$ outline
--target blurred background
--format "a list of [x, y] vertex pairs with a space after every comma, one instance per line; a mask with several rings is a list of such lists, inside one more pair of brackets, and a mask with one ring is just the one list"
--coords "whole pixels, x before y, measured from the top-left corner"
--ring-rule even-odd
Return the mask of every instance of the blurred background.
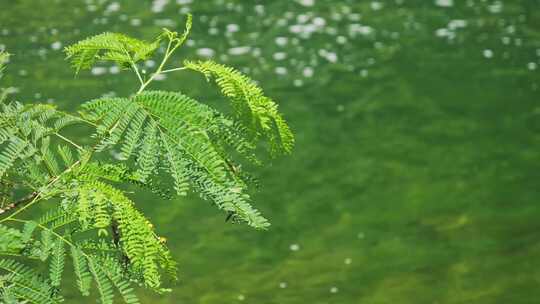
[[[123, 32], [144, 39], [152, 39], [165, 27], [182, 32], [186, 13], [194, 14], [194, 31], [174, 62], [179, 65], [182, 59], [210, 59], [239, 68], [261, 84], [276, 101], [298, 137], [294, 155], [271, 161], [254, 171], [262, 186], [252, 195], [256, 204], [274, 225], [265, 233], [225, 222], [225, 215], [195, 196], [167, 201], [141, 193], [137, 201], [164, 237], [179, 262], [181, 280], [172, 293], [158, 296], [141, 291], [142, 303], [280, 303], [539, 303], [540, 287], [540, 0], [398, 0], [376, 1], [350, 0], [203, 0], [110, 1], [106, 0], [0, 0], [0, 47], [14, 54], [2, 84], [15, 87], [15, 98], [25, 103], [48, 102], [66, 110], [75, 110], [82, 102], [104, 95], [127, 96], [138, 88], [135, 75], [104, 64], [75, 77], [62, 53], [63, 47], [87, 36], [107, 31]], [[224, 105], [216, 88], [209, 87], [197, 73], [172, 73], [152, 85], [156, 89], [178, 90], [217, 107]], [[67, 303], [93, 303], [94, 299], [81, 299], [74, 288], [67, 291]], [[149, 72], [156, 62], [146, 61]]]

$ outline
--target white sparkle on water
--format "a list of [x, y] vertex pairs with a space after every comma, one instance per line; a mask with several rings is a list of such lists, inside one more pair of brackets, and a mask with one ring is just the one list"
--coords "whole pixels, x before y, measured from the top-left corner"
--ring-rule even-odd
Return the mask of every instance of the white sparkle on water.
[[106, 7], [105, 11], [106, 13], [110, 13], [119, 11], [121, 6], [120, 5], [118, 2], [112, 2]]
[[162, 81], [166, 80], [167, 76], [166, 74], [158, 74], [154, 76], [154, 80], [157, 81]]
[[251, 51], [251, 47], [249, 46], [240, 46], [242, 47], [237, 47], [229, 49], [228, 52], [231, 55], [243, 55], [248, 53]]
[[454, 3], [453, 0], [435, 0], [435, 5], [442, 7], [452, 7]]
[[276, 67], [275, 69], [275, 73], [279, 75], [286, 75], [288, 72], [287, 68], [283, 67]]
[[134, 26], [140, 26], [142, 23], [141, 19], [134, 18], [136, 19], [131, 19], [130, 22], [131, 25]]
[[371, 2], [371, 9], [375, 11], [379, 10], [383, 8], [383, 4], [381, 2], [375, 1], [373, 2]]
[[261, 49], [259, 48], [254, 48], [251, 53], [254, 57], [260, 57], [262, 52], [261, 53]]
[[448, 25], [448, 28], [452, 30], [455, 30], [459, 28], [465, 28], [467, 25], [467, 21], [462, 19], [454, 19], [456, 20], [451, 20]]
[[168, 3], [170, 1], [166, 0], [154, 0], [152, 4], [152, 9], [151, 7], [152, 12], [157, 13], [159, 13], [163, 11], [165, 7]]
[[297, 2], [304, 6], [305, 6], [309, 7], [314, 5], [315, 4], [315, 0], [298, 0]]
[[507, 33], [510, 34], [514, 34], [516, 30], [514, 26], [513, 25], [509, 25], [506, 29]]
[[256, 13], [257, 12], [260, 15], [264, 15], [265, 11], [265, 7], [262, 5], [255, 5], [254, 9]]
[[313, 24], [319, 27], [324, 27], [326, 24], [326, 20], [324, 18], [320, 17], [317, 17], [312, 20], [312, 22]]
[[318, 51], [319, 55], [327, 60], [332, 63], [333, 63], [337, 62], [338, 58], [336, 53], [328, 51], [324, 49], [322, 49]]
[[201, 48], [196, 50], [196, 54], [199, 56], [205, 57], [209, 58], [214, 56], [215, 55], [215, 51], [213, 49], [209, 48]]
[[107, 72], [107, 68], [103, 67], [93, 67], [91, 70], [91, 74], [97, 76], [99, 76], [105, 74]]
[[235, 24], [228, 24], [226, 28], [227, 32], [234, 33], [239, 31], [240, 29], [239, 25]]
[[314, 74], [314, 69], [311, 67], [305, 67], [302, 72], [304, 76], [305, 77], [309, 78], [313, 76]]
[[339, 36], [336, 38], [336, 42], [339, 44], [345, 44], [347, 42], [347, 38], [344, 36]]
[[356, 34], [367, 35], [371, 34], [373, 32], [373, 28], [372, 27], [363, 25], [355, 23], [349, 25], [349, 32], [351, 36], [355, 36]]
[[490, 5], [488, 6], [488, 10], [492, 13], [496, 14], [501, 12], [503, 8], [503, 3], [501, 1], [497, 1]]
[[157, 19], [153, 21], [156, 26], [163, 27], [168, 27], [172, 28], [176, 27], [176, 23], [174, 20], [170, 19]]
[[452, 39], [455, 37], [455, 33], [452, 31], [446, 28], [439, 28], [441, 29], [437, 29], [435, 34], [436, 34], [437, 37], [447, 37], [448, 39]]
[[288, 41], [288, 38], [286, 37], [278, 37], [274, 39], [276, 40], [275, 41], [278, 46], [283, 46], [287, 45]]
[[146, 60], [148, 61], [144, 61], [146, 62], [144, 63], [146, 67], [151, 68], [152, 68], [156, 66], [156, 62], [153, 60]]
[[282, 60], [286, 59], [287, 58], [287, 54], [284, 52], [276, 52], [278, 53], [274, 53], [273, 56], [274, 59], [279, 61]]
[[62, 48], [62, 43], [59, 41], [57, 41], [51, 44], [51, 48], [54, 50], [58, 50]]
[[115, 66], [111, 66], [109, 69], [109, 73], [112, 74], [118, 74], [120, 72], [120, 68], [118, 66], [114, 65]]

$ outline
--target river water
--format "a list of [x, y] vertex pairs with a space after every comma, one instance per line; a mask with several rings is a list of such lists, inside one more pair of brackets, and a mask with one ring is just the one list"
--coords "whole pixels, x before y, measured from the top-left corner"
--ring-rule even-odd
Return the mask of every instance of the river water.
[[[225, 216], [195, 196], [166, 202], [151, 195], [139, 195], [138, 202], [167, 240], [179, 264], [181, 281], [171, 294], [158, 296], [141, 292], [143, 303], [268, 303], [285, 304], [318, 303], [441, 303], [537, 303], [540, 295], [540, 3], [536, 0], [409, 0], [363, 1], [358, 0], [208, 1], [0, 0], [0, 47], [14, 54], [2, 84], [16, 87], [15, 97], [22, 102], [48, 102], [73, 111], [83, 102], [106, 94], [126, 96], [138, 89], [136, 76], [105, 64], [75, 77], [62, 53], [63, 47], [87, 36], [107, 31], [123, 32], [141, 38], [152, 39], [163, 26], [181, 31], [186, 12], [194, 14], [193, 34], [175, 60], [179, 64], [182, 59], [210, 59], [240, 68], [259, 82], [278, 104], [297, 136], [297, 146], [293, 155], [268, 162], [264, 168], [254, 168], [262, 186], [253, 196], [256, 204], [272, 222], [271, 230], [262, 232], [225, 222]], [[224, 102], [198, 75], [178, 72], [156, 82], [152, 88], [181, 91], [219, 108]], [[67, 303], [92, 303], [94, 299], [80, 299], [74, 289], [67, 292]], [[156, 62], [144, 63], [150, 69]]]

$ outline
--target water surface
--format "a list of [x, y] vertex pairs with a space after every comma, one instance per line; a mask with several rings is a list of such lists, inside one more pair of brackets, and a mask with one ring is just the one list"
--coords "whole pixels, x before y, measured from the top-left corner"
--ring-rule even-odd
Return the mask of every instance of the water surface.
[[[180, 265], [181, 281], [172, 294], [161, 296], [142, 293], [144, 303], [473, 303], [536, 303], [540, 295], [540, 108], [540, 1], [415, 0], [361, 1], [357, 0], [245, 1], [208, 0], [146, 1], [62, 1], [0, 0], [0, 46], [14, 54], [5, 82], [19, 90], [14, 96], [24, 102], [49, 102], [71, 111], [84, 101], [106, 94], [124, 96], [133, 93], [137, 86], [135, 75], [104, 65], [75, 78], [61, 52], [63, 46], [104, 31], [119, 31], [150, 40], [164, 27], [180, 30], [186, 13], [194, 13], [194, 32], [177, 59], [208, 58], [237, 67], [259, 81], [279, 105], [298, 137], [294, 155], [271, 162], [264, 169], [255, 169], [263, 187], [254, 196], [257, 205], [274, 224], [267, 233], [224, 222], [224, 215], [195, 197], [165, 202], [151, 195], [141, 195], [138, 201], [167, 240]], [[197, 74], [177, 73], [155, 84], [153, 88], [182, 91], [219, 108], [224, 102]], [[94, 302], [70, 290], [66, 303]]]

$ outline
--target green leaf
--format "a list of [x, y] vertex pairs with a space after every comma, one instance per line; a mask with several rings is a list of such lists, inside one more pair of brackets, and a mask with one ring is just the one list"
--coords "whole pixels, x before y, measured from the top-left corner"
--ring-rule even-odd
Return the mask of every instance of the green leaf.
[[13, 284], [12, 288], [10, 290], [11, 295], [16, 298], [22, 303], [26, 302], [37, 304], [53, 304], [62, 302], [62, 298], [54, 294], [53, 289], [47, 282], [43, 281], [39, 275], [32, 269], [14, 260], [0, 259], [0, 269], [11, 275], [7, 278], [7, 282]]
[[[186, 194], [189, 182], [199, 190], [202, 197], [211, 201], [222, 210], [235, 214], [235, 218], [259, 229], [265, 229], [270, 224], [249, 202], [249, 197], [245, 193], [245, 186], [229, 163], [224, 153], [225, 147], [219, 147], [224, 137], [235, 142], [235, 134], [240, 138], [240, 132], [235, 131], [233, 122], [226, 119], [213, 109], [179, 93], [156, 91], [146, 91], [129, 98], [103, 98], [91, 101], [83, 105], [85, 116], [98, 125], [98, 136], [104, 136], [102, 142], [123, 145], [126, 156], [133, 154], [137, 155], [136, 162], [139, 168], [136, 178], [143, 182], [148, 182], [148, 177], [162, 167], [172, 176], [177, 194]], [[121, 136], [110, 139], [109, 129], [121, 125], [130, 120]], [[131, 118], [130, 109], [137, 107], [135, 119], [125, 119], [124, 114]], [[249, 145], [245, 144], [238, 151]]]
[[61, 282], [62, 275], [64, 270], [64, 265], [65, 253], [64, 242], [61, 238], [57, 238], [53, 249], [49, 267], [49, 273], [51, 281], [51, 285], [54, 286], [59, 287]]
[[130, 304], [140, 304], [139, 300], [135, 293], [135, 292], [128, 280], [124, 279], [122, 275], [123, 272], [122, 267], [117, 261], [109, 257], [103, 257], [99, 258], [93, 255], [93, 259], [99, 260], [101, 267], [106, 275], [116, 288], [119, 292], [123, 299], [125, 303]]
[[10, 54], [6, 52], [2, 51], [0, 51], [0, 79], [2, 78], [3, 74], [3, 73], [5, 66], [9, 60]]
[[41, 233], [41, 238], [40, 255], [40, 259], [43, 261], [47, 260], [50, 254], [54, 244], [54, 242], [52, 238], [52, 235], [50, 231], [46, 229], [43, 229]]
[[68, 59], [70, 60], [77, 73], [81, 70], [89, 69], [98, 61], [111, 61], [123, 67], [129, 67], [138, 62], [149, 58], [159, 46], [160, 40], [159, 38], [152, 42], [147, 42], [118, 33], [106, 32], [78, 42], [65, 48], [64, 50]]
[[12, 137], [7, 147], [0, 154], [0, 177], [4, 176], [7, 170], [11, 168], [15, 163], [15, 162], [22, 154], [23, 150], [27, 148], [27, 143], [20, 139], [16, 137]]
[[277, 104], [269, 98], [265, 96], [263, 90], [251, 79], [233, 68], [210, 61], [201, 61], [197, 62], [185, 61], [184, 64], [186, 68], [202, 73], [209, 80], [215, 77], [215, 81], [219, 86], [223, 94], [229, 98], [233, 107], [235, 114], [247, 127], [255, 132], [257, 136], [264, 136], [269, 140], [272, 154], [275, 155], [281, 153], [290, 153], [294, 146], [294, 137], [291, 131], [279, 112]]
[[90, 290], [92, 279], [92, 275], [89, 270], [86, 258], [83, 255], [82, 251], [78, 248], [74, 246], [70, 246], [71, 255], [72, 257], [74, 270], [77, 280], [77, 286], [83, 296], [90, 296]]
[[93, 259], [87, 259], [89, 270], [92, 275], [98, 291], [100, 296], [99, 301], [102, 304], [112, 304], [114, 297], [113, 286], [103, 271], [98, 262]]

